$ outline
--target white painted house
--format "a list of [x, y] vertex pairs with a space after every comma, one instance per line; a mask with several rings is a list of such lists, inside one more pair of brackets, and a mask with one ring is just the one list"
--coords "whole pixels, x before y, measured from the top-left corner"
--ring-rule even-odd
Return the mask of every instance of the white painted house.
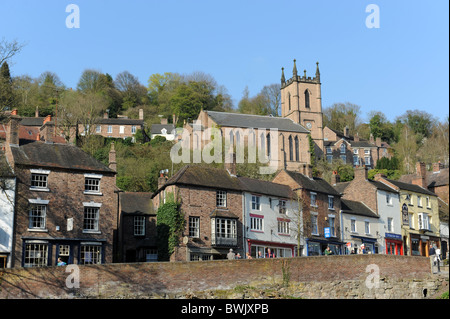
[[302, 237], [302, 220], [301, 212], [298, 208], [298, 202], [294, 199], [293, 194], [289, 186], [276, 183], [243, 177], [238, 177], [244, 189], [243, 194], [243, 217], [244, 254], [249, 253], [252, 258], [269, 258], [269, 251], [272, 257], [291, 257], [297, 255], [296, 246], [305, 247], [304, 239]]
[[362, 202], [354, 201], [345, 199], [341, 199], [341, 238], [346, 244], [343, 253], [346, 254], [371, 253], [378, 253], [378, 248], [377, 235], [379, 232], [379, 216], [371, 209]]
[[3, 154], [0, 154], [1, 158], [0, 159], [0, 268], [11, 268], [11, 257], [13, 236], [14, 218], [15, 191], [16, 187], [16, 180], [4, 158]]

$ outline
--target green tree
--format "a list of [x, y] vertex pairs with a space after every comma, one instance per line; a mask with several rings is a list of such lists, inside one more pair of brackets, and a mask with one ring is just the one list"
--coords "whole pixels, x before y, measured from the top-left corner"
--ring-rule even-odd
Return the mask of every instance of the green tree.
[[324, 109], [323, 114], [323, 121], [324, 126], [328, 126], [330, 128], [338, 131], [343, 132], [346, 126], [350, 129], [350, 134], [355, 134], [356, 128], [360, 123], [360, 111], [361, 107], [351, 103], [347, 102], [345, 103], [336, 103]]
[[8, 64], [5, 60], [0, 68], [0, 111], [2, 111], [5, 107], [11, 110], [15, 106], [15, 102], [11, 76]]
[[391, 143], [394, 139], [394, 133], [392, 124], [388, 121], [385, 115], [381, 112], [372, 112], [369, 122], [370, 131], [374, 138], [380, 138], [384, 141]]

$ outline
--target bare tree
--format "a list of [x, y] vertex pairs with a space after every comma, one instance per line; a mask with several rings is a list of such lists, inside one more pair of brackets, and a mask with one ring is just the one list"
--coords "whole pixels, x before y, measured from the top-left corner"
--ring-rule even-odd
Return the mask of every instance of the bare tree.
[[4, 62], [10, 59], [15, 55], [20, 52], [25, 45], [26, 44], [20, 43], [16, 40], [14, 40], [11, 42], [5, 41], [7, 40], [3, 37], [0, 41], [0, 66]]

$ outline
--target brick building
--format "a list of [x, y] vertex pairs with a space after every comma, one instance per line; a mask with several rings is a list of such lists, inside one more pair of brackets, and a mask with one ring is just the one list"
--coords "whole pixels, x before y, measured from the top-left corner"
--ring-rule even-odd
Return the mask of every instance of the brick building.
[[374, 140], [372, 134], [369, 140], [360, 139], [358, 135], [354, 136], [350, 135], [348, 127], [342, 132], [325, 127], [324, 130], [324, 145], [325, 159], [330, 163], [335, 159], [340, 159], [345, 163], [355, 166], [364, 166], [372, 168], [375, 168], [378, 160], [383, 157], [392, 158], [392, 150], [388, 143], [381, 141], [380, 137]]
[[[290, 186], [301, 200], [303, 214], [304, 226], [303, 236], [306, 242], [306, 246], [303, 250], [303, 254], [308, 256], [321, 255], [328, 245], [335, 254], [341, 254], [343, 246], [340, 235], [340, 223], [341, 195], [329, 184], [325, 180], [312, 176], [312, 169], [310, 165], [304, 165], [302, 173], [282, 170], [274, 177], [273, 182]], [[330, 234], [325, 234], [326, 227]]]
[[152, 199], [152, 193], [144, 192], [120, 192], [119, 195], [119, 217], [118, 260], [121, 262], [142, 262], [157, 261], [156, 225], [156, 213], [153, 208]]
[[236, 176], [231, 176], [227, 170], [208, 167], [187, 165], [166, 181], [164, 177], [160, 177], [160, 186], [153, 196], [153, 203], [156, 209], [163, 205], [171, 192], [180, 203], [180, 207], [185, 219], [185, 228], [181, 236], [178, 246], [171, 257], [171, 261], [190, 261], [220, 259], [224, 259], [230, 248], [241, 252], [243, 248], [242, 194], [241, 185]]
[[117, 199], [115, 181], [116, 172], [93, 158], [73, 145], [52, 142], [53, 126], [49, 125], [42, 133], [45, 141], [28, 141], [24, 143], [19, 139], [19, 118], [11, 117], [7, 130], [5, 146], [5, 155], [17, 179], [17, 191], [14, 221], [12, 267], [22, 266], [26, 267], [55, 265], [59, 256], [68, 263], [83, 264], [108, 263], [113, 261], [114, 238], [117, 227]]

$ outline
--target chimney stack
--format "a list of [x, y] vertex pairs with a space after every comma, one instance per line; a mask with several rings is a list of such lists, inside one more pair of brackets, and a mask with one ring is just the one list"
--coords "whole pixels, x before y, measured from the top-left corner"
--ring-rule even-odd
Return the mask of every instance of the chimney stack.
[[417, 162], [416, 165], [416, 177], [412, 180], [412, 184], [420, 186], [425, 189], [427, 189], [426, 176], [427, 171], [426, 170], [426, 166], [424, 162]]
[[19, 145], [19, 123], [21, 119], [19, 117], [15, 116], [11, 116], [10, 119], [8, 127], [7, 125], [6, 143], [10, 145]]
[[144, 110], [143, 109], [139, 109], [139, 120], [144, 120]]
[[167, 170], [161, 170], [160, 173], [160, 175], [158, 179], [158, 189], [162, 187], [166, 182], [167, 181], [167, 177], [165, 175], [165, 171]]
[[442, 166], [440, 162], [436, 163], [433, 163], [433, 172], [439, 172]]
[[381, 147], [381, 142], [382, 144], [381, 140], [380, 136], [379, 138], [378, 136], [375, 141], [375, 143], [377, 147]]
[[344, 131], [344, 136], [348, 138], [349, 136], [349, 130], [348, 126], [345, 126]]
[[36, 118], [38, 118], [40, 114], [39, 112], [39, 108], [40, 107], [36, 106], [35, 115]]
[[332, 186], [336, 186], [340, 181], [340, 177], [337, 171], [333, 171], [333, 173], [331, 177], [331, 184]]
[[40, 129], [39, 136], [39, 140], [43, 140], [44, 141], [47, 143], [53, 143], [54, 139], [55, 132], [55, 128], [53, 123], [50, 122], [52, 121], [47, 119], [50, 117], [51, 118], [50, 114], [49, 116], [48, 116], [44, 119], [44, 123]]
[[117, 171], [116, 152], [115, 149], [114, 142], [111, 142], [109, 156], [109, 168], [114, 171]]
[[354, 180], [368, 180], [368, 172], [366, 167], [364, 166], [353, 169], [355, 170], [354, 171]]

